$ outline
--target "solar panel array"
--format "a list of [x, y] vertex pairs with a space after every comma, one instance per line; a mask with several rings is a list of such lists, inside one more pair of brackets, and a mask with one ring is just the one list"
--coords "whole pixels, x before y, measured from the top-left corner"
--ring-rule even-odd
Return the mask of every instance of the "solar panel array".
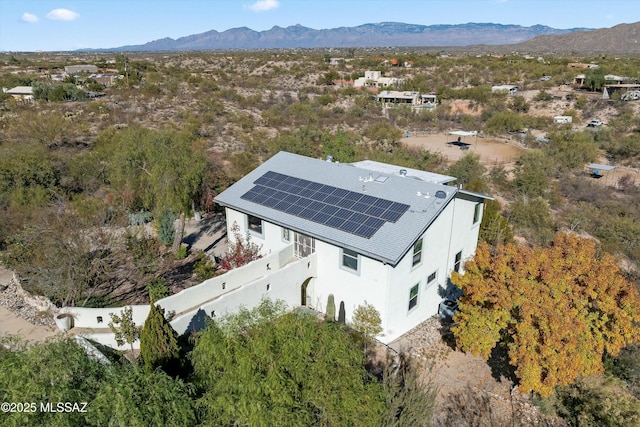
[[254, 182], [254, 187], [240, 197], [240, 198], [283, 212], [365, 238], [370, 238], [387, 222], [395, 223], [408, 210], [409, 205], [380, 198], [274, 172], [268, 171]]

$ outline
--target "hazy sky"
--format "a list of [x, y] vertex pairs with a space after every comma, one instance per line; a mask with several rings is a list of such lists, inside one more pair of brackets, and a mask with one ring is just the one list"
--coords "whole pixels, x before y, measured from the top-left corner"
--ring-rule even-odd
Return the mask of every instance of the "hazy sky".
[[513, 24], [527, 26], [539, 24], [561, 29], [580, 27], [601, 28], [640, 21], [640, 2], [636, 0], [52, 0], [0, 0], [0, 51], [73, 50], [84, 48], [107, 48], [144, 43], [166, 37], [177, 38], [213, 30], [221, 31], [244, 26], [258, 31], [269, 29], [276, 25], [283, 27], [297, 24], [316, 29], [331, 28], [389, 21], [426, 25], [442, 24], [481, 23]]

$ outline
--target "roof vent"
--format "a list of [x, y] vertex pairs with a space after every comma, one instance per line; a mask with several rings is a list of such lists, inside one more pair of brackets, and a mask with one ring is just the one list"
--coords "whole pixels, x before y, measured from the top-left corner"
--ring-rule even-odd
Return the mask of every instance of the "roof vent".
[[400, 169], [399, 174], [402, 176], [407, 176], [407, 170], [405, 169]]
[[326, 157], [326, 161], [328, 162], [332, 162], [333, 160], [333, 156], [331, 155], [327, 155]]
[[445, 191], [439, 190], [435, 192], [435, 197], [439, 199], [445, 199], [447, 197], [447, 193]]

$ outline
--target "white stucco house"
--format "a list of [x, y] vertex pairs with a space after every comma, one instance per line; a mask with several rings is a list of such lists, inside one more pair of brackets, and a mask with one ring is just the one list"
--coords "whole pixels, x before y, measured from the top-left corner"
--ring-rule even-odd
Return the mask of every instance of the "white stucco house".
[[404, 83], [404, 79], [393, 77], [382, 77], [382, 71], [365, 71], [364, 77], [361, 77], [354, 80], [354, 87], [358, 88], [361, 87], [377, 87], [377, 88], [400, 85]]
[[341, 310], [349, 323], [354, 309], [365, 302], [374, 305], [381, 315], [383, 331], [382, 342], [389, 343], [436, 313], [439, 304], [450, 288], [449, 280], [451, 272], [461, 270], [463, 264], [476, 250], [484, 200], [490, 197], [449, 185], [455, 178], [437, 174], [370, 161], [349, 164], [321, 160], [280, 152], [265, 162], [215, 198], [216, 203], [225, 207], [229, 238], [234, 238], [230, 228], [237, 223], [242, 234], [248, 233], [254, 243], [261, 245], [266, 256], [292, 246], [295, 258], [312, 257], [315, 266], [312, 276], [297, 277], [300, 303], [324, 312], [330, 294], [334, 295], [337, 312]]

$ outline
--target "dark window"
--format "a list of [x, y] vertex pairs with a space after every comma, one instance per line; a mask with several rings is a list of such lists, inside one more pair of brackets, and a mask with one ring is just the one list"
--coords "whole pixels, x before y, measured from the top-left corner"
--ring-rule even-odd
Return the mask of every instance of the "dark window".
[[462, 255], [462, 250], [455, 255], [454, 271], [458, 272], [460, 271]]
[[429, 285], [437, 279], [437, 271], [435, 271], [429, 275], [427, 279], [427, 285]]
[[357, 271], [358, 269], [358, 256], [357, 252], [346, 249], [342, 249], [342, 266]]
[[415, 266], [421, 262], [422, 247], [423, 243], [423, 239], [419, 239], [415, 244], [413, 250], [413, 259], [412, 266]]
[[419, 284], [414, 285], [410, 290], [410, 296], [408, 309], [411, 310], [418, 305], [418, 300]]
[[477, 203], [475, 206], [474, 213], [473, 224], [476, 224], [480, 219], [481, 215], [481, 211], [482, 203]]
[[248, 229], [253, 232], [258, 234], [262, 234], [263, 230], [263, 223], [261, 219], [252, 215], [247, 215], [248, 223]]

